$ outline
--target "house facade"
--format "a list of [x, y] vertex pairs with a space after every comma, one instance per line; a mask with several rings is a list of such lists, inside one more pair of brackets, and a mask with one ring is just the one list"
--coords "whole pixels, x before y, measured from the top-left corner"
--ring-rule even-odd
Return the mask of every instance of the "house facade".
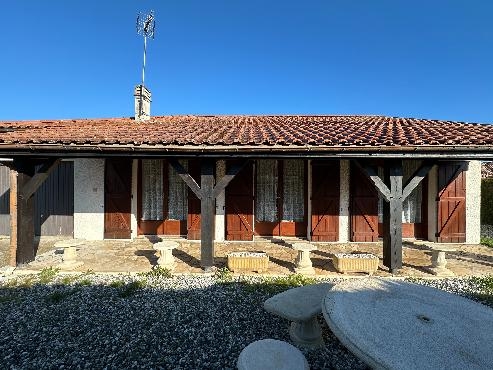
[[[215, 204], [214, 241], [252, 241], [256, 237], [300, 237], [316, 242], [374, 242], [383, 236], [383, 200], [373, 185], [350, 160], [258, 159], [252, 159], [217, 198]], [[200, 201], [181, 179], [166, 159], [74, 159], [74, 237], [95, 240], [120, 238], [129, 239], [144, 235], [180, 236], [192, 240], [200, 240]], [[404, 202], [402, 214], [403, 237], [433, 241], [478, 244], [480, 239], [480, 174], [481, 166], [479, 161], [464, 161], [455, 163], [443, 162], [437, 164]], [[200, 182], [200, 159], [183, 159], [181, 163]], [[404, 182], [418, 169], [422, 160], [403, 160]], [[215, 170], [216, 183], [225, 175], [229, 160], [217, 160]], [[450, 207], [450, 201], [461, 203], [457, 206]]]
[[[415, 238], [439, 242], [480, 243], [480, 200], [481, 160], [493, 158], [493, 125], [379, 116], [166, 116], [149, 118], [145, 120], [135, 118], [84, 120], [0, 122], [0, 162], [9, 168], [10, 190], [9, 203], [12, 261], [27, 261], [34, 258], [30, 248], [36, 215], [34, 200], [43, 185], [49, 183], [58, 169], [71, 166], [73, 174], [73, 189], [58, 188], [55, 193], [72, 194], [73, 199], [66, 200], [73, 225], [72, 237], [90, 240], [129, 239], [144, 235], [160, 235], [199, 240], [204, 266], [213, 266], [213, 241], [251, 241], [259, 237], [300, 237], [316, 242], [373, 242], [383, 237], [384, 264], [392, 270], [401, 266], [402, 238]], [[59, 221], [54, 219], [55, 231]]]

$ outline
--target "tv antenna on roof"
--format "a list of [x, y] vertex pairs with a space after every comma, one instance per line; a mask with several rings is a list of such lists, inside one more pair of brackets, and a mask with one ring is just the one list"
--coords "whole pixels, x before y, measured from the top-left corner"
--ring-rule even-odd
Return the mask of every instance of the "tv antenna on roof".
[[136, 24], [137, 34], [144, 36], [144, 52], [143, 57], [142, 80], [142, 85], [144, 85], [145, 75], [146, 56], [147, 42], [147, 38], [150, 38], [154, 39], [155, 27], [155, 22], [154, 11], [150, 9], [150, 12], [146, 13], [140, 13], [137, 17]]

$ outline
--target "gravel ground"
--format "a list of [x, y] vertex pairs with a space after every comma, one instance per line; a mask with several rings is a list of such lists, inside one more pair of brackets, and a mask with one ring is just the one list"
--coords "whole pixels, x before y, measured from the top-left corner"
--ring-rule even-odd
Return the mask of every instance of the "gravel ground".
[[[251, 342], [265, 338], [271, 338], [289, 341], [288, 322], [264, 311], [262, 305], [264, 300], [283, 289], [278, 286], [256, 286], [238, 282], [220, 283], [214, 276], [176, 276], [170, 279], [137, 276], [85, 274], [75, 279], [58, 275], [53, 282], [42, 284], [37, 282], [38, 277], [14, 281], [4, 281], [0, 287], [0, 352], [3, 358], [0, 367], [10, 369], [85, 369], [157, 368], [162, 369], [234, 369], [239, 352]], [[344, 348], [332, 334], [320, 316], [326, 347], [321, 350], [303, 351], [312, 369], [366, 369], [365, 365]], [[444, 280], [424, 280], [418, 282], [476, 299], [477, 283], [470, 279], [448, 279]], [[250, 282], [258, 282], [253, 277]]]

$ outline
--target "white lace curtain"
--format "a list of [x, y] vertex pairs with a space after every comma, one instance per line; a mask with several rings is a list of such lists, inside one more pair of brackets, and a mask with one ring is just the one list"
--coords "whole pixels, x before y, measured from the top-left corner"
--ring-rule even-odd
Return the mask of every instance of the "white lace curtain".
[[304, 163], [300, 160], [284, 160], [283, 165], [283, 221], [293, 221], [300, 222], [304, 220]]
[[[168, 219], [173, 220], [186, 220], [188, 212], [188, 187], [186, 184], [179, 176], [171, 165], [169, 165], [169, 186], [168, 209]], [[188, 167], [188, 161], [184, 160], [180, 160], [179, 162], [186, 170]]]
[[262, 222], [274, 222], [278, 221], [277, 198], [278, 176], [277, 160], [258, 160], [256, 166], [257, 178], [256, 191], [256, 220]]
[[142, 160], [142, 220], [163, 220], [163, 165], [162, 160]]

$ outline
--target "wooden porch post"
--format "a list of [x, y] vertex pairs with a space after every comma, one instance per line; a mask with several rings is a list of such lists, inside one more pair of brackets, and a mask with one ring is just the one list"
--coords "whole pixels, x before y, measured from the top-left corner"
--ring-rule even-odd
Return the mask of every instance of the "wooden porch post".
[[14, 159], [10, 173], [10, 229], [10, 265], [15, 267], [17, 264], [26, 263], [33, 261], [35, 257], [34, 236], [34, 197], [22, 198], [21, 193], [23, 188], [31, 179], [34, 175], [35, 167], [32, 161], [21, 159]]
[[384, 228], [383, 249], [384, 265], [388, 267], [392, 273], [396, 270], [402, 268], [402, 221], [403, 199], [403, 189], [402, 184], [403, 172], [401, 160], [392, 160], [387, 163], [384, 168], [385, 178], [385, 182], [389, 188], [390, 192], [389, 197], [389, 201], [385, 201], [383, 205], [383, 224]]
[[235, 165], [228, 169], [223, 177], [214, 185], [214, 176], [215, 160], [204, 158], [201, 163], [201, 182], [200, 187], [191, 176], [176, 159], [170, 159], [169, 163], [176, 171], [181, 178], [201, 201], [201, 266], [207, 271], [214, 266], [214, 228], [215, 206], [215, 200], [219, 195], [248, 162], [248, 160]]
[[10, 265], [15, 267], [17, 264], [26, 263], [33, 261], [35, 257], [36, 251], [34, 244], [34, 193], [48, 177], [51, 172], [57, 167], [60, 162], [59, 158], [48, 159], [38, 163], [42, 164], [36, 173], [35, 168], [36, 163], [33, 159], [15, 158], [10, 167]]
[[215, 207], [214, 184], [214, 173], [215, 161], [210, 159], [204, 159], [201, 164], [201, 191], [202, 195], [201, 200], [201, 265], [207, 272], [214, 264], [214, 225]]
[[394, 160], [385, 161], [384, 172], [385, 181], [381, 180], [373, 167], [361, 164], [355, 159], [355, 164], [361, 169], [372, 182], [384, 199], [383, 210], [383, 218], [384, 234], [383, 245], [384, 265], [388, 267], [392, 273], [398, 269], [402, 268], [402, 218], [403, 202], [419, 184], [423, 180], [435, 163], [427, 160], [418, 168], [403, 187], [403, 171], [402, 160]]

